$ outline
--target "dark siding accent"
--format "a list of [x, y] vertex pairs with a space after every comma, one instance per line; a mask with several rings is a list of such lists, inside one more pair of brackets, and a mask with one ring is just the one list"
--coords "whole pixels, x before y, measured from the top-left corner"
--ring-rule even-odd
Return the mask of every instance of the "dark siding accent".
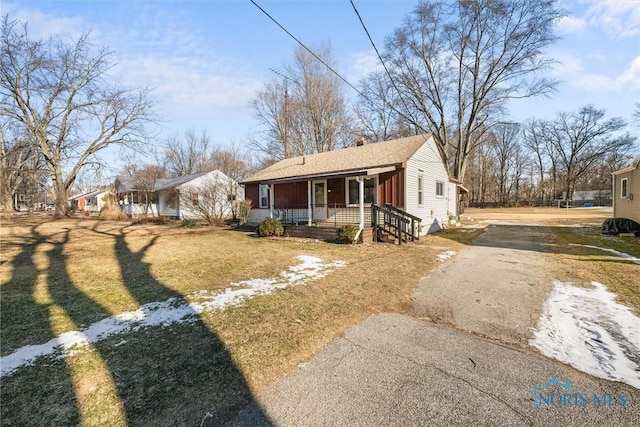
[[290, 207], [305, 207], [308, 205], [307, 194], [308, 185], [306, 181], [302, 182], [296, 182], [279, 184], [275, 184], [274, 193], [275, 200], [274, 201], [274, 206], [279, 208]]
[[404, 208], [404, 169], [401, 169], [391, 172], [384, 173], [379, 175], [379, 204], [382, 206], [388, 203], [395, 207]]
[[257, 184], [246, 184], [245, 187], [245, 199], [247, 199], [251, 200], [251, 207], [256, 209], [259, 208], [259, 185]]
[[327, 196], [329, 206], [335, 204], [341, 205], [345, 204], [345, 178], [335, 178], [333, 179], [327, 179], [327, 187], [328, 194]]

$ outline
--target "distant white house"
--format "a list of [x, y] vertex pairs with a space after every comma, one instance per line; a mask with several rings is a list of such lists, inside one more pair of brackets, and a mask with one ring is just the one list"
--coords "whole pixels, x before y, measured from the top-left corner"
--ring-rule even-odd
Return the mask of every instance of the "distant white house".
[[106, 203], [105, 200], [105, 196], [113, 194], [111, 190], [97, 190], [90, 192], [76, 195], [69, 198], [70, 207], [75, 210], [97, 213], [101, 210]]
[[196, 210], [199, 204], [204, 203], [206, 198], [215, 200], [217, 212], [222, 212], [225, 217], [231, 215], [231, 202], [244, 200], [244, 190], [236, 182], [220, 171], [214, 170], [180, 177], [161, 179], [156, 180], [154, 189], [157, 194], [159, 215], [182, 219], [191, 219], [200, 217]]

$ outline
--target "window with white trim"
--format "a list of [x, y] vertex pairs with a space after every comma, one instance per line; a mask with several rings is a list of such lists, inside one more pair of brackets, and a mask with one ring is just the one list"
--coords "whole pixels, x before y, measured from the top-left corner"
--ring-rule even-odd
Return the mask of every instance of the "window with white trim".
[[424, 176], [421, 174], [419, 174], [417, 183], [418, 189], [417, 188], [418, 194], [417, 192], [418, 198], [418, 205], [421, 206], [423, 205], [423, 186]]
[[621, 198], [627, 198], [628, 196], [628, 178], [625, 178], [621, 179]]
[[436, 181], [436, 197], [444, 197], [444, 182], [440, 181]]
[[[377, 197], [376, 191], [377, 187], [377, 180], [376, 176], [371, 178], [366, 178], [364, 182], [364, 204], [375, 204]], [[347, 178], [346, 183], [347, 189], [347, 205], [359, 205], [359, 184], [356, 178]]]
[[268, 193], [269, 193], [267, 185], [260, 185], [259, 188], [259, 207], [262, 208], [266, 208], [268, 207], [269, 197]]

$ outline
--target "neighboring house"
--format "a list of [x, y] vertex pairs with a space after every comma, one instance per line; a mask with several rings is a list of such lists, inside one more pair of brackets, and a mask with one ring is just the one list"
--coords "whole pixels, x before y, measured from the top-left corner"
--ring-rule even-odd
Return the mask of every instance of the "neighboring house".
[[632, 166], [613, 172], [613, 186], [612, 190], [613, 194], [613, 216], [616, 218], [628, 218], [640, 223], [640, 160], [637, 160]]
[[143, 191], [137, 189], [134, 183], [134, 179], [129, 177], [122, 177], [120, 176], [116, 178], [114, 186], [118, 202], [124, 213], [130, 216], [141, 215], [147, 213], [153, 215], [158, 213], [156, 200], [152, 200], [147, 209], [147, 202], [145, 199]]
[[461, 193], [466, 191], [451, 179], [432, 135], [420, 135], [389, 141], [360, 145], [344, 149], [285, 159], [244, 180], [246, 198], [252, 201], [248, 222], [255, 225], [267, 217], [277, 218], [285, 223], [311, 225], [324, 223], [370, 225], [373, 211], [372, 206], [381, 207], [390, 206], [420, 220], [420, 235], [440, 230], [443, 225], [456, 217]]
[[205, 202], [205, 198], [215, 201], [216, 205], [215, 209], [226, 217], [231, 215], [231, 200], [244, 200], [244, 191], [236, 182], [220, 171], [214, 170], [174, 178], [156, 179], [154, 189], [157, 193], [159, 215], [183, 219], [197, 218], [201, 216], [196, 212], [198, 204]]
[[69, 198], [69, 201], [71, 209], [79, 211], [99, 213], [105, 203], [104, 196], [113, 193], [108, 190], [97, 190], [91, 192], [77, 195]]

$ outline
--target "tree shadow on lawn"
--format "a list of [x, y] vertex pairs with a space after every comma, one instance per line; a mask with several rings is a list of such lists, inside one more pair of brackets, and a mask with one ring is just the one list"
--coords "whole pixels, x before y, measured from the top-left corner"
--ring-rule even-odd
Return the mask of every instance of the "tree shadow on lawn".
[[[80, 415], [71, 375], [63, 363], [55, 363], [49, 358], [39, 358], [33, 365], [22, 368], [10, 375], [2, 378], [2, 386], [1, 425], [73, 425], [79, 423]], [[39, 246], [47, 244], [56, 236], [47, 236], [40, 234], [35, 224], [31, 229], [31, 242], [24, 245], [22, 251], [11, 261], [13, 274], [11, 280], [0, 287], [2, 295], [0, 312], [3, 349], [3, 357], [26, 345], [44, 343], [56, 337], [51, 320], [53, 304], [48, 304], [36, 301], [36, 289], [38, 277], [41, 272], [36, 265], [34, 258]], [[46, 272], [47, 284], [51, 287], [51, 279], [60, 266], [61, 264], [50, 264]], [[62, 243], [55, 245], [48, 253], [61, 251]], [[69, 229], [64, 232], [64, 243], [68, 238]], [[68, 279], [63, 273], [62, 281]]]
[[[92, 344], [108, 370], [125, 414], [124, 423], [128, 425], [201, 425], [217, 425], [223, 423], [248, 404], [255, 401], [242, 373], [237, 367], [220, 338], [205, 325], [194, 311], [190, 323], [174, 323], [164, 326], [155, 326], [111, 336]], [[3, 405], [3, 423], [13, 420], [21, 424], [30, 421], [25, 417], [30, 410], [34, 411], [33, 424], [41, 424], [42, 420], [59, 420], [53, 424], [76, 424], [82, 418], [69, 372], [56, 364], [36, 370], [26, 366], [8, 378], [9, 381], [19, 381], [23, 386], [11, 386], [10, 401], [18, 400], [18, 412]], [[168, 288], [154, 278], [150, 270], [150, 264], [143, 261], [148, 250], [157, 243], [159, 235], [152, 238], [139, 250], [133, 252], [125, 240], [126, 226], [114, 233], [97, 231], [97, 223], [93, 231], [111, 239], [122, 277], [127, 290], [140, 306], [152, 302], [163, 302], [174, 297], [177, 304], [184, 301], [182, 295]], [[72, 283], [66, 267], [68, 262], [63, 252], [69, 234], [48, 253], [50, 264], [48, 275], [49, 293], [75, 325], [87, 325], [87, 318], [105, 318], [109, 316], [106, 309], [88, 297]], [[103, 407], [109, 402], [91, 402], [106, 414], [116, 408]], [[19, 256], [18, 262], [29, 261], [29, 253]], [[47, 405], [42, 405], [41, 396], [52, 396]], [[7, 396], [7, 388], [3, 386], [3, 401]], [[58, 412], [65, 415], [53, 418]], [[261, 419], [268, 420], [264, 413]], [[30, 379], [24, 384], [25, 376]]]

